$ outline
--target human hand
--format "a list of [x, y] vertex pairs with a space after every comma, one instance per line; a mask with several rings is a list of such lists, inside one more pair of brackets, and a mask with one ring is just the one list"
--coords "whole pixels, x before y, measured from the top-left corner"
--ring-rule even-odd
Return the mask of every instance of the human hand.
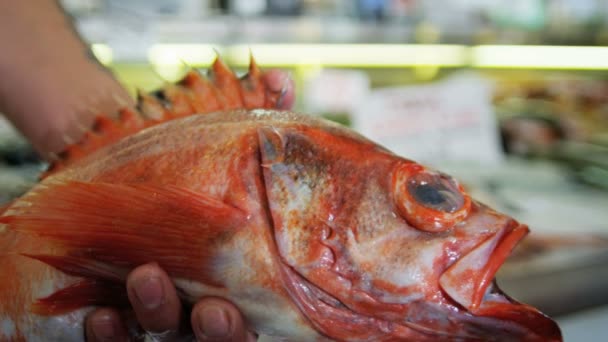
[[293, 108], [295, 101], [295, 94], [294, 81], [287, 72], [281, 70], [275, 69], [271, 69], [264, 73], [263, 79], [267, 86], [271, 91], [277, 92], [281, 92], [281, 96], [278, 101], [277, 105], [277, 109], [282, 109], [289, 110]]
[[[180, 331], [190, 330], [183, 327], [183, 311], [175, 288], [166, 272], [157, 265], [152, 263], [138, 267], [127, 276], [127, 290], [129, 299], [138, 322], [141, 328], [155, 336], [156, 341], [171, 341], [180, 339]], [[193, 307], [191, 317], [191, 327], [197, 341], [256, 341], [254, 333], [247, 332], [243, 317], [235, 306], [224, 300], [217, 298], [204, 298]], [[90, 313], [85, 326], [87, 341], [91, 342], [112, 341], [129, 341], [129, 336], [126, 326], [117, 310], [110, 308], [100, 308]]]

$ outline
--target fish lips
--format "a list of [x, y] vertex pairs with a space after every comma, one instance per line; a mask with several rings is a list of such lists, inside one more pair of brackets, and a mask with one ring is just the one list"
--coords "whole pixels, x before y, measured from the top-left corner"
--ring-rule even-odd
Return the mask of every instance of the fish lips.
[[440, 276], [439, 281], [440, 286], [450, 298], [474, 314], [481, 305], [485, 295], [494, 278], [495, 274], [517, 244], [529, 232], [529, 228], [514, 221], [510, 221], [498, 232], [481, 243], [471, 251], [459, 259], [453, 264]]
[[474, 316], [494, 318], [503, 322], [505, 331], [513, 324], [525, 327], [528, 332], [523, 335], [525, 340], [562, 341], [561, 331], [554, 321], [533, 307], [519, 303], [506, 295], [499, 289], [494, 280], [495, 274], [514, 248], [529, 232], [529, 228], [514, 221], [510, 221], [498, 232], [484, 241], [449, 267], [439, 278], [439, 283], [444, 292], [453, 300], [462, 306]]

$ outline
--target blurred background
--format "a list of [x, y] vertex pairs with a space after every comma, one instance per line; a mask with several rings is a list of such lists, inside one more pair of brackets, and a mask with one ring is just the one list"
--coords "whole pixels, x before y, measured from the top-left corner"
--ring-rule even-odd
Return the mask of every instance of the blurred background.
[[[229, 0], [61, 0], [100, 61], [111, 69], [128, 89], [155, 90], [165, 82], [178, 80], [191, 68], [206, 69], [218, 53], [236, 72], [245, 73], [251, 53], [263, 68], [277, 67], [290, 70], [297, 90], [296, 110], [317, 115], [348, 125], [404, 156], [436, 167], [457, 177], [480, 200], [529, 224], [533, 231], [500, 272], [499, 283], [513, 297], [537, 306], [560, 320], [567, 340], [597, 340], [608, 323], [608, 112], [608, 0]], [[44, 167], [30, 148], [5, 121], [0, 121], [0, 203], [27, 190]]]

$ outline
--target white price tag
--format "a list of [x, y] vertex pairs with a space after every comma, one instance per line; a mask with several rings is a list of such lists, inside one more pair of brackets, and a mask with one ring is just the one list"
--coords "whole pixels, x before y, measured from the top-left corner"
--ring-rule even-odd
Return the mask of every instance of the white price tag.
[[486, 163], [494, 163], [503, 159], [499, 141], [498, 128], [491, 104], [492, 87], [490, 82], [476, 75], [464, 74], [434, 84], [380, 89], [373, 91], [367, 99], [361, 102], [353, 117], [353, 127], [364, 135], [388, 148], [394, 152], [407, 158], [434, 165], [449, 161], [460, 161]]

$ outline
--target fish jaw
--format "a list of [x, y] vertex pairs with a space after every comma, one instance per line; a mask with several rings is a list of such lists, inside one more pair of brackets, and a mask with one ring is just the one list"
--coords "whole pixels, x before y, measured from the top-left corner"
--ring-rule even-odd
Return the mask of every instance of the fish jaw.
[[504, 228], [480, 244], [449, 267], [439, 278], [439, 284], [447, 296], [462, 306], [475, 317], [490, 317], [498, 320], [499, 326], [504, 325], [505, 329], [519, 330], [520, 328], [511, 326], [512, 324], [504, 322], [512, 322], [528, 329], [522, 335], [521, 339], [528, 341], [562, 341], [561, 332], [557, 324], [550, 318], [531, 306], [519, 303], [504, 294], [495, 283], [495, 274], [510, 254], [513, 249], [529, 232], [529, 228], [514, 221], [510, 221]]
[[483, 242], [468, 253], [460, 258], [443, 273], [439, 279], [439, 283], [443, 290], [456, 302], [466, 308], [466, 309], [474, 314], [479, 307], [487, 290], [500, 266], [504, 263], [511, 251], [517, 244], [529, 231], [527, 226], [518, 224], [511, 220], [504, 228]]

